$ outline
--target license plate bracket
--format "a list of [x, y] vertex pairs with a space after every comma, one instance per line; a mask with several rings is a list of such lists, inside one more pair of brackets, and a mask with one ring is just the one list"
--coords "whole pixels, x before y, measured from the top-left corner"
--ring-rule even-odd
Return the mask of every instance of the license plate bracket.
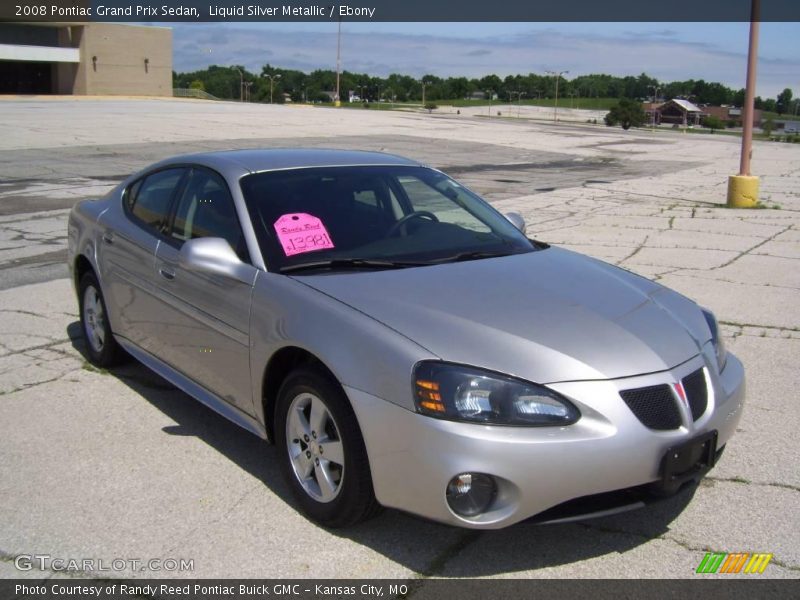
[[716, 456], [718, 432], [714, 430], [712, 431], [670, 448], [666, 451], [662, 459], [660, 468], [661, 480], [658, 486], [661, 493], [674, 493], [687, 481], [700, 478], [714, 466]]

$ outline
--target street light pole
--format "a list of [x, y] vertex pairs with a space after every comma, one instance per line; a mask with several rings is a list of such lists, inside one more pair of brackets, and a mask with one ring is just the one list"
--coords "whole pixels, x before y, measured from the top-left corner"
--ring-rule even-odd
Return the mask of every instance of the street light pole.
[[242, 71], [238, 67], [232, 66], [231, 68], [238, 71], [240, 75], [240, 102], [244, 101], [243, 100], [243, 92], [244, 86], [243, 75]]
[[340, 95], [340, 82], [341, 60], [341, 56], [340, 52], [341, 46], [341, 17], [338, 21], [337, 46], [336, 71], [336, 89], [335, 106], [341, 106]]
[[[512, 94], [517, 94], [518, 96], [518, 109], [517, 118], [520, 118], [521, 106], [521, 100], [522, 96], [527, 95], [523, 92], [518, 90], [517, 91], [513, 91], [509, 93]], [[513, 96], [511, 96], [511, 100], [513, 104]]]
[[559, 81], [562, 75], [569, 73], [569, 70], [559, 71], [558, 72], [547, 70], [546, 73], [556, 76], [555, 96], [554, 117], [554, 122], [557, 122], [558, 98]]
[[746, 82], [745, 103], [743, 114], [743, 137], [740, 161], [739, 175], [750, 176], [750, 165], [752, 150], [753, 119], [756, 78], [757, 50], [759, 38], [759, 18], [760, 0], [752, 0], [751, 9], [751, 18]]
[[270, 82], [270, 104], [274, 103], [273, 102], [273, 90], [274, 80], [279, 80], [281, 77], [280, 73], [275, 75], [269, 74], [264, 74], [264, 77], [269, 78]]
[[657, 103], [658, 93], [660, 90], [660, 86], [648, 86], [648, 88], [653, 90], [653, 100], [651, 108], [651, 127], [655, 127], [655, 104]]
[[759, 182], [758, 177], [751, 176], [750, 167], [752, 151], [753, 120], [756, 79], [757, 50], [759, 38], [760, 0], [751, 0], [751, 15], [744, 109], [743, 114], [743, 131], [739, 175], [729, 177], [728, 185], [727, 204], [732, 207], [754, 207], [758, 205], [758, 192]]

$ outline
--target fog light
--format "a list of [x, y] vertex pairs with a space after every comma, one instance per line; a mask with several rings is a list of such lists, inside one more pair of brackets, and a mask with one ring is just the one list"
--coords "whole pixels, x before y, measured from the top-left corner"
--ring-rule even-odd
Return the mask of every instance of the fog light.
[[449, 482], [446, 492], [447, 501], [451, 509], [459, 515], [469, 517], [478, 515], [486, 511], [496, 495], [497, 489], [493, 478], [487, 475], [475, 473], [463, 473], [456, 476]]

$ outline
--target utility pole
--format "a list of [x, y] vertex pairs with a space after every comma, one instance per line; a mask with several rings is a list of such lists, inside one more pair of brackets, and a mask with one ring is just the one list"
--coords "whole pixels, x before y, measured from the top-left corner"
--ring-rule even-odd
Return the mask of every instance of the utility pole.
[[758, 205], [759, 178], [751, 175], [750, 168], [751, 164], [754, 106], [756, 78], [757, 52], [759, 38], [760, 12], [760, 0], [751, 0], [751, 15], [745, 96], [743, 111], [743, 131], [739, 175], [729, 177], [727, 199], [728, 206], [741, 208], [754, 207]]
[[559, 81], [562, 75], [569, 73], [569, 70], [559, 71], [558, 72], [554, 71], [547, 70], [546, 73], [552, 75], [556, 77], [555, 94], [554, 118], [554, 122], [557, 122], [558, 101], [558, 97]]

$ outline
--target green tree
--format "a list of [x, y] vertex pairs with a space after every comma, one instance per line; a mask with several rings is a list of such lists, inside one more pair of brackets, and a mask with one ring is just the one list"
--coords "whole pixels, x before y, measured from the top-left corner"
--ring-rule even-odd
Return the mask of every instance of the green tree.
[[479, 89], [488, 94], [490, 90], [499, 97], [505, 93], [504, 87], [501, 79], [496, 75], [492, 74], [484, 77], [479, 81]]
[[622, 98], [610, 111], [605, 117], [605, 121], [608, 126], [621, 125], [623, 129], [627, 130], [631, 127], [640, 127], [645, 123], [646, 115], [642, 108], [642, 106], [638, 101], [628, 98]]
[[715, 116], [709, 116], [704, 118], [702, 124], [706, 127], [712, 130], [711, 131], [724, 129], [724, 124], [721, 119]]
[[462, 99], [468, 96], [469, 92], [469, 80], [465, 77], [459, 77], [455, 78], [448, 78], [446, 85], [446, 98], [453, 99]]
[[790, 111], [792, 97], [793, 95], [791, 89], [786, 88], [777, 96], [776, 108], [777, 114], [782, 114], [786, 113]]

